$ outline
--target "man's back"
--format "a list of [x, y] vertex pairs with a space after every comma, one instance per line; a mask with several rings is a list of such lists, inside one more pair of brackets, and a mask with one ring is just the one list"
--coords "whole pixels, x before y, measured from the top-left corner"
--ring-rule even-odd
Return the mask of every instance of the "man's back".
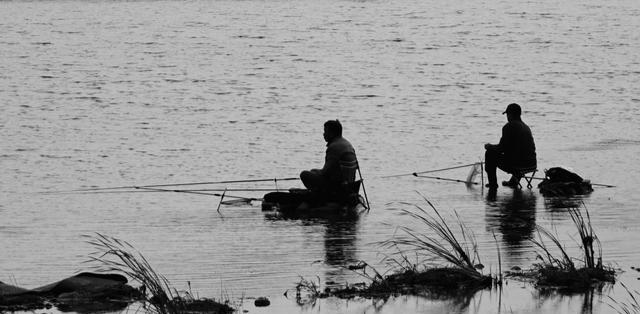
[[521, 167], [529, 167], [536, 166], [536, 150], [534, 140], [530, 129], [522, 120], [515, 120], [507, 123], [502, 130], [502, 137], [498, 145], [500, 150], [504, 152], [506, 160], [514, 166]]
[[342, 176], [340, 166], [340, 161], [355, 161], [356, 157], [355, 150], [349, 141], [343, 137], [337, 137], [327, 144], [325, 160], [325, 164], [322, 170], [322, 174], [327, 178], [329, 182], [338, 183], [342, 180]]

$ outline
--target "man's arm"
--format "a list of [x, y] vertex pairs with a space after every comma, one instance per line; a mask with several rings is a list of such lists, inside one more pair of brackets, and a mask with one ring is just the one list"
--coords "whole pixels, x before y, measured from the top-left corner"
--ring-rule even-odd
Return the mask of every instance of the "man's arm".
[[513, 140], [513, 133], [510, 129], [509, 124], [506, 124], [502, 129], [502, 135], [500, 140], [498, 144], [493, 146], [496, 149], [501, 152], [507, 151], [508, 147], [512, 146]]
[[494, 144], [488, 143], [485, 144], [484, 147], [486, 150], [499, 150], [500, 148], [500, 146], [503, 141], [504, 135], [504, 133], [505, 131], [503, 126], [502, 131], [502, 135], [500, 140], [498, 144]]

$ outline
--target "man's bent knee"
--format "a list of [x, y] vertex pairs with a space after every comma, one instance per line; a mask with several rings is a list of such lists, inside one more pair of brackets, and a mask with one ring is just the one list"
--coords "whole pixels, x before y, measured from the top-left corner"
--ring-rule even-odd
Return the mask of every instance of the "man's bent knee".
[[300, 178], [303, 182], [313, 180], [313, 178], [316, 176], [311, 171], [305, 170], [300, 173]]

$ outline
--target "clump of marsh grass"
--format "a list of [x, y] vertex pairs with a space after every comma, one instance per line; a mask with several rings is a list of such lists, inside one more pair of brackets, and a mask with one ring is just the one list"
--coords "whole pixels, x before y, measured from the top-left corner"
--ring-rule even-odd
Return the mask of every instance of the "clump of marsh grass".
[[[427, 227], [426, 230], [434, 232], [436, 235], [431, 235], [423, 231], [407, 227], [398, 227], [404, 234], [383, 242], [383, 245], [397, 248], [402, 246], [408, 248], [408, 252], [413, 252], [420, 256], [430, 259], [438, 259], [448, 264], [473, 278], [479, 278], [483, 276], [478, 270], [482, 268], [477, 249], [477, 242], [473, 233], [460, 219], [456, 211], [455, 214], [459, 230], [461, 230], [457, 236], [447, 222], [431, 202], [425, 198], [425, 199], [435, 214], [435, 216], [430, 215], [424, 208], [416, 205], [417, 211], [402, 210], [407, 214], [421, 222]], [[395, 260], [391, 261], [397, 264], [406, 263], [407, 259], [405, 253], [406, 251], [399, 250], [401, 261]]]
[[[450, 289], [463, 287], [472, 288], [480, 288], [489, 286], [496, 279], [482, 273], [483, 266], [478, 253], [478, 247], [474, 232], [463, 223], [458, 214], [454, 211], [456, 224], [454, 229], [427, 198], [423, 196], [433, 214], [421, 206], [414, 205], [415, 210], [402, 209], [406, 214], [422, 223], [426, 228], [420, 229], [405, 227], [398, 227], [402, 234], [383, 242], [382, 245], [391, 248], [396, 248], [397, 253], [387, 257], [387, 262], [397, 265], [400, 272], [387, 276], [387, 280], [405, 281], [412, 284], [421, 284]], [[416, 257], [416, 263], [411, 263], [407, 257], [407, 253], [413, 253]]]
[[[497, 279], [482, 273], [484, 267], [480, 261], [477, 242], [474, 234], [461, 220], [459, 216], [455, 214], [457, 224], [454, 229], [427, 198], [423, 196], [433, 214], [423, 207], [416, 205], [414, 210], [403, 209], [403, 212], [422, 223], [425, 228], [398, 227], [401, 234], [396, 234], [393, 238], [380, 243], [381, 247], [395, 250], [394, 254], [386, 255], [383, 260], [392, 268], [383, 275], [364, 261], [350, 268], [371, 281], [369, 285], [361, 289], [352, 287], [334, 292], [335, 295], [344, 296], [358, 295], [371, 296], [401, 293], [438, 295], [442, 296], [469, 293], [500, 283]], [[415, 261], [408, 257], [415, 255]]]
[[[584, 291], [589, 289], [595, 284], [615, 281], [615, 271], [611, 268], [603, 265], [602, 260], [601, 244], [591, 224], [589, 213], [585, 206], [585, 216], [580, 211], [579, 207], [568, 209], [580, 239], [578, 245], [582, 254], [582, 258], [572, 257], [556, 235], [541, 226], [537, 226], [538, 238], [531, 240], [541, 253], [536, 257], [542, 261], [534, 265], [534, 269], [529, 275], [535, 278], [537, 286], [546, 286], [557, 287], [566, 291]], [[552, 242], [559, 253], [553, 253], [544, 241], [543, 236]], [[582, 263], [580, 268], [576, 262]]]
[[144, 256], [128, 242], [97, 233], [93, 236], [87, 236], [87, 242], [96, 248], [96, 252], [90, 254], [88, 262], [97, 263], [96, 269], [102, 271], [112, 271], [121, 272], [141, 284], [140, 291], [143, 297], [143, 301], [148, 312], [159, 314], [175, 314], [193, 312], [226, 313], [230, 313], [234, 311], [228, 304], [223, 304], [211, 299], [196, 299], [191, 292], [181, 293], [176, 289], [172, 287], [166, 277], [156, 272]]

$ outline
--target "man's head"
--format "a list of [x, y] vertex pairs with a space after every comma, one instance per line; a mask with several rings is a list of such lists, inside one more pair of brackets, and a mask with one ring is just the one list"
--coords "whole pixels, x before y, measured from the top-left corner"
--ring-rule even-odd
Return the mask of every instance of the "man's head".
[[510, 103], [507, 107], [503, 114], [507, 114], [507, 119], [510, 121], [514, 119], [520, 119], [521, 113], [521, 108], [518, 104], [514, 103]]
[[329, 120], [324, 123], [324, 132], [323, 134], [325, 141], [329, 142], [335, 138], [343, 136], [342, 135], [342, 126], [340, 122], [336, 119], [337, 120]]

